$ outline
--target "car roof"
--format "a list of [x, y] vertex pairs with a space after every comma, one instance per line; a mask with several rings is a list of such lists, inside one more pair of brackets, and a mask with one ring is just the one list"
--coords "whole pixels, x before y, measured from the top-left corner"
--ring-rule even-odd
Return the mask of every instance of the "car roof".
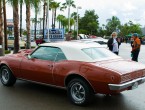
[[82, 39], [80, 40], [87, 41], [102, 41], [107, 42], [108, 40], [107, 39], [99, 38], [93, 38], [91, 39]]
[[78, 49], [76, 48], [80, 49], [94, 47], [101, 47], [99, 45], [87, 44], [79, 42], [63, 41], [61, 42], [54, 42], [41, 44], [40, 46], [50, 46], [62, 48], [66, 48], [66, 47], [71, 48], [75, 48]]
[[90, 44], [81, 43], [77, 42], [73, 42], [65, 41], [64, 42], [60, 42], [46, 43], [39, 45], [42, 46], [48, 46], [57, 47], [61, 49], [66, 56], [67, 59], [70, 60], [80, 61], [89, 62], [94, 62], [96, 61], [91, 58], [86, 54], [85, 55], [83, 51], [80, 50], [87, 48], [91, 48], [96, 47], [102, 48], [99, 46], [95, 45], [88, 43]]
[[71, 42], [76, 42], [89, 44], [92, 43], [90, 44], [97, 45], [99, 47], [100, 46], [101, 47], [103, 46], [99, 44], [99, 43], [91, 41], [92, 40], [71, 40]]

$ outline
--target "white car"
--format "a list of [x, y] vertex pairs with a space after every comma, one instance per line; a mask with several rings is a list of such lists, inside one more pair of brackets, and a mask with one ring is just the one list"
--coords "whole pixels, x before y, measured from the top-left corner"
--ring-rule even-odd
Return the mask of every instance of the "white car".
[[91, 41], [97, 43], [98, 43], [103, 46], [103, 47], [108, 48], [107, 44], [108, 40], [107, 39], [99, 38], [95, 38], [93, 39], [80, 39], [83, 41]]
[[96, 42], [94, 42], [90, 40], [71, 40], [71, 42], [75, 42], [88, 44], [93, 44], [93, 45], [105, 48], [107, 47], [104, 45], [102, 45]]
[[88, 39], [88, 36], [84, 34], [79, 34], [77, 39], [79, 40], [82, 39]]

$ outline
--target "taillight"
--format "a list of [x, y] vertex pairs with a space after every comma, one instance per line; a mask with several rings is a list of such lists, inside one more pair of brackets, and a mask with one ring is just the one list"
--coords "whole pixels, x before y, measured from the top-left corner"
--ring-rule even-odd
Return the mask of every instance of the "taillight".
[[143, 70], [143, 76], [145, 76], [145, 70]]
[[129, 80], [131, 80], [131, 75], [129, 74], [127, 75], [125, 75], [121, 76], [121, 82], [125, 82]]

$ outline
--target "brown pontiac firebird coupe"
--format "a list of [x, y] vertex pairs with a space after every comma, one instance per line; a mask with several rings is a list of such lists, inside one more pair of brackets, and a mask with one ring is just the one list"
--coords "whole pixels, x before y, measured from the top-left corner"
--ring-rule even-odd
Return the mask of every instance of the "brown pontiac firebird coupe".
[[15, 83], [17, 79], [29, 81], [47, 85], [45, 84], [51, 85], [56, 87], [65, 88], [67, 89], [68, 96], [71, 102], [78, 105], [84, 105], [89, 103], [93, 100], [93, 95], [98, 93], [105, 94], [112, 94], [119, 93], [126, 90], [131, 90], [136, 88], [145, 81], [145, 65], [135, 62], [124, 59], [114, 54], [105, 48], [104, 48], [90, 44], [81, 43], [77, 42], [58, 42], [56, 43], [48, 43], [42, 44], [34, 50], [25, 50], [21, 51], [17, 54], [7, 55], [3, 57], [0, 57], [0, 78], [3, 85], [7, 86], [11, 86]]

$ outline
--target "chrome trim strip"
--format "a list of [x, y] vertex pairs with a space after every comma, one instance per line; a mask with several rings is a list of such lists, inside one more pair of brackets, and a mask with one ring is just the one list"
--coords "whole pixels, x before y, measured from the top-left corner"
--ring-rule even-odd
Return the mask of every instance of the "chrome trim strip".
[[143, 78], [139, 78], [125, 83], [121, 84], [108, 84], [110, 90], [121, 90], [126, 88], [129, 87], [134, 86], [132, 85], [136, 82], [144, 83], [145, 81], [145, 77], [141, 77]]
[[17, 78], [17, 80], [20, 80], [30, 82], [37, 84], [43, 85], [56, 88], [65, 89], [66, 91], [66, 87], [58, 86], [49, 84], [38, 82], [30, 80], [23, 79], [21, 78]]

